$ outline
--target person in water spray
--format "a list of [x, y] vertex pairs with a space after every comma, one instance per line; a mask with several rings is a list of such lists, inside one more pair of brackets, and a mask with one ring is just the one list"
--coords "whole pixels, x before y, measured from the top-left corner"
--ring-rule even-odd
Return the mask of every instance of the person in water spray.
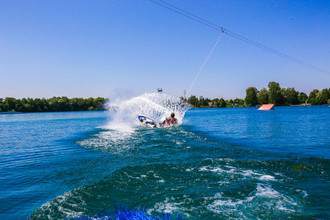
[[175, 117], [175, 113], [171, 113], [171, 116], [170, 117], [165, 119], [163, 122], [164, 123], [159, 124], [163, 127], [170, 126], [174, 126], [178, 123], [176, 118]]
[[[162, 123], [159, 123], [159, 127], [170, 127], [174, 126], [178, 123], [176, 118], [175, 117], [175, 113], [171, 113], [170, 117], [165, 119]], [[157, 123], [155, 122], [145, 121], [147, 120], [143, 117], [141, 117], [140, 121], [143, 123], [152, 125], [155, 129], [157, 127]]]

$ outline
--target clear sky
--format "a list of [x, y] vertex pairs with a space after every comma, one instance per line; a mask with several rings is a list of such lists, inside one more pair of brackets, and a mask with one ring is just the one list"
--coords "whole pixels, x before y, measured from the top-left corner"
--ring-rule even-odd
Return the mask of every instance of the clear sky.
[[[56, 0], [1, 0], [0, 5], [0, 97], [47, 97], [57, 96], [80, 97], [118, 97], [139, 95], [146, 92], [153, 92], [162, 87], [165, 93], [176, 96], [182, 96], [184, 89], [188, 90], [195, 76], [217, 39], [220, 32], [159, 6], [148, 0]], [[257, 42], [323, 69], [330, 71], [330, 1], [322, 0], [175, 0], [166, 1], [209, 21]], [[313, 88], [321, 89], [330, 87], [330, 74], [310, 69], [245, 43], [225, 34], [197, 80], [191, 92], [193, 95], [214, 98], [244, 98], [246, 87], [254, 86], [261, 90], [271, 81], [279, 82], [281, 87], [293, 87], [297, 90], [309, 93]]]

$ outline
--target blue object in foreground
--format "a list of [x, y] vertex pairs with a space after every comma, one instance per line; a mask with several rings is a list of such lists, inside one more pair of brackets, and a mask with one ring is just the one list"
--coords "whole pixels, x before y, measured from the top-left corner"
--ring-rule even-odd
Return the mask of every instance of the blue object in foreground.
[[[115, 211], [108, 211], [102, 214], [99, 213], [92, 217], [88, 216], [85, 216], [80, 218], [76, 218], [76, 219], [83, 220], [95, 219], [102, 220], [151, 220], [171, 220], [172, 215], [169, 213], [156, 214], [157, 216], [152, 217], [147, 215], [144, 210], [141, 210], [139, 206], [135, 209], [131, 209], [121, 205], [117, 208], [116, 206]], [[182, 220], [182, 215], [178, 215], [175, 220]]]

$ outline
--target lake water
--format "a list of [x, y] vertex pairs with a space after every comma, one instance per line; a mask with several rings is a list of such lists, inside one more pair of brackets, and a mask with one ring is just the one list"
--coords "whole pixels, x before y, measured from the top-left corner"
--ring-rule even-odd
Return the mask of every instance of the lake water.
[[191, 109], [186, 112], [181, 126], [174, 128], [159, 128], [155, 129], [129, 125], [115, 129], [109, 125], [115, 116], [110, 112], [77, 112], [0, 115], [0, 219], [35, 219], [44, 218], [63, 219], [87, 215], [92, 216], [105, 210], [113, 210], [116, 203], [132, 208], [142, 205], [149, 214], [162, 212], [181, 213], [184, 219], [263, 218], [309, 218], [330, 219], [330, 213], [330, 108], [326, 106], [313, 106], [311, 107], [276, 107], [274, 111], [259, 111], [255, 108]]

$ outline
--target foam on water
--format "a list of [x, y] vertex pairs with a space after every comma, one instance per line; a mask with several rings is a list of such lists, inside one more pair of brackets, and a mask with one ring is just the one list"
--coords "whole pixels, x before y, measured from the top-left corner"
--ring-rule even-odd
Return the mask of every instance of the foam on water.
[[[90, 213], [95, 214], [100, 210], [93, 204], [101, 204], [105, 207], [110, 207], [115, 202], [122, 202], [133, 207], [141, 204], [146, 205], [147, 214], [158, 213], [179, 213], [187, 219], [215, 219], [224, 217], [242, 219], [268, 218], [272, 217], [281, 218], [289, 216], [297, 217], [304, 213], [303, 207], [304, 192], [292, 194], [291, 189], [297, 192], [298, 188], [292, 189], [283, 188], [279, 182], [272, 180], [271, 175], [266, 173], [261, 169], [249, 169], [234, 167], [238, 160], [211, 160], [210, 159], [193, 163], [177, 164], [148, 164], [124, 167], [99, 181], [92, 184], [80, 187], [54, 199], [37, 210], [33, 214], [33, 218], [41, 216], [45, 213], [57, 213], [55, 217], [63, 217], [82, 216]], [[265, 181], [263, 176], [268, 176]]]
[[244, 209], [254, 208], [259, 207], [260, 210], [276, 211], [281, 211], [285, 213], [297, 212], [298, 204], [291, 198], [280, 193], [267, 184], [258, 183], [256, 188], [254, 192], [250, 196], [240, 199], [228, 198], [222, 193], [217, 193], [212, 197], [206, 198], [205, 197], [206, 201], [214, 201], [210, 203], [208, 202], [207, 209], [215, 213], [227, 215], [232, 215], [233, 211], [241, 217], [248, 217], [247, 213]]
[[129, 128], [126, 129], [128, 130], [111, 130], [103, 131], [94, 135], [91, 138], [76, 142], [80, 145], [84, 147], [97, 150], [110, 152], [114, 154], [121, 153], [126, 150], [130, 148], [130, 145], [128, 141], [134, 139], [133, 134], [133, 130]]
[[[79, 210], [79, 206], [81, 206], [85, 205], [83, 200], [79, 200], [75, 199], [75, 202], [68, 202], [67, 200], [71, 198], [73, 195], [72, 191], [64, 193], [64, 194], [57, 197], [51, 201], [46, 203], [41, 206], [38, 210], [47, 210], [44, 212], [38, 212], [34, 211], [33, 215], [29, 218], [32, 219], [55, 219], [64, 218], [71, 219], [76, 217], [77, 216], [83, 216], [84, 212], [80, 211], [74, 211], [75, 209]], [[51, 211], [47, 211], [53, 209], [53, 207], [56, 207], [57, 212]]]
[[255, 179], [265, 181], [276, 181], [276, 178], [273, 176], [266, 174], [259, 173], [251, 170], [248, 170], [236, 167], [225, 165], [226, 166], [221, 166], [217, 165], [219, 166], [203, 166], [198, 169], [201, 172], [211, 172], [216, 173], [220, 175], [226, 174], [229, 175], [235, 175], [236, 178], [244, 179], [248, 178], [251, 179]]

